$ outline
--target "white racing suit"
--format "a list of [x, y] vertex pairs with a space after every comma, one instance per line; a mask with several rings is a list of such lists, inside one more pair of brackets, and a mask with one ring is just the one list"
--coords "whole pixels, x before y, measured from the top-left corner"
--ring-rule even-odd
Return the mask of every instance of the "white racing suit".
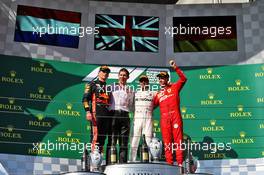
[[133, 134], [131, 142], [131, 146], [130, 157], [131, 161], [136, 161], [138, 147], [140, 139], [143, 133], [145, 136], [148, 147], [150, 143], [152, 138], [152, 126], [153, 128], [152, 119], [155, 92], [151, 91], [137, 91], [135, 94], [135, 110], [134, 119]]

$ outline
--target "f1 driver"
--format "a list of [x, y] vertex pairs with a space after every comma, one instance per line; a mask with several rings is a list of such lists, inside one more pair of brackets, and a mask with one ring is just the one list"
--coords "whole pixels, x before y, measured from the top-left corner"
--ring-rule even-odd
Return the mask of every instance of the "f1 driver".
[[130, 155], [131, 161], [136, 161], [137, 152], [139, 143], [141, 136], [141, 134], [145, 134], [146, 140], [148, 146], [148, 148], [152, 138], [152, 131], [153, 133], [152, 126], [153, 126], [152, 121], [152, 117], [154, 102], [155, 92], [149, 90], [149, 80], [147, 76], [146, 75], [142, 75], [139, 79], [140, 85], [140, 90], [135, 93], [135, 113], [134, 117], [133, 136], [131, 142], [131, 150]]
[[111, 137], [110, 137], [112, 132], [111, 129], [112, 120], [108, 109], [110, 100], [110, 95], [107, 91], [106, 86], [106, 81], [109, 75], [110, 71], [109, 67], [107, 66], [101, 66], [98, 73], [98, 78], [95, 80], [90, 82], [85, 85], [85, 90], [82, 101], [84, 108], [86, 112], [86, 119], [91, 122], [92, 129], [92, 133], [91, 137], [92, 141], [92, 151], [94, 148], [96, 143], [99, 143], [99, 148], [101, 153], [103, 153], [103, 147], [105, 143], [106, 137], [106, 136], [110, 136], [108, 138], [108, 142], [106, 154], [106, 163], [109, 163], [108, 157], [108, 153], [111, 145]]
[[182, 119], [180, 111], [180, 92], [187, 80], [186, 76], [184, 74], [181, 70], [175, 63], [174, 60], [170, 62], [171, 67], [175, 70], [179, 77], [179, 80], [175, 83], [169, 83], [169, 76], [168, 72], [164, 71], [160, 72], [157, 76], [159, 78], [159, 82], [161, 89], [157, 94], [154, 101], [155, 105], [159, 105], [160, 109], [161, 116], [160, 121], [162, 135], [162, 139], [164, 144], [166, 162], [172, 165], [173, 163], [173, 148], [176, 148], [176, 159], [178, 166], [182, 166], [183, 158], [183, 152], [180, 148], [183, 138], [183, 132]]

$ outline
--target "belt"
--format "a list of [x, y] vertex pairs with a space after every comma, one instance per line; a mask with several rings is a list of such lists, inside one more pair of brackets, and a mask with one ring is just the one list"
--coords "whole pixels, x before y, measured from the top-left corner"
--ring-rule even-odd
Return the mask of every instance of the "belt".
[[112, 110], [111, 112], [123, 114], [128, 114], [129, 112], [122, 110]]
[[109, 104], [100, 103], [96, 103], [97, 106], [106, 107], [110, 106], [109, 105]]
[[135, 113], [152, 113], [152, 110], [135, 110]]
[[172, 114], [176, 112], [175, 110], [171, 111], [163, 112], [160, 114], [164, 115], [162, 114]]

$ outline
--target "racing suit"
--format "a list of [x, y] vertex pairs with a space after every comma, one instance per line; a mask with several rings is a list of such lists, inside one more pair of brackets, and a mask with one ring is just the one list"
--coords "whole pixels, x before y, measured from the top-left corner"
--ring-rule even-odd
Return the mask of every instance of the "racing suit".
[[182, 142], [183, 132], [182, 119], [180, 111], [180, 98], [179, 93], [183, 86], [187, 80], [187, 79], [184, 74], [179, 68], [180, 67], [176, 67], [175, 70], [178, 75], [179, 75], [180, 79], [175, 83], [171, 83], [169, 84], [158, 92], [156, 96], [154, 101], [155, 105], [159, 105], [161, 114], [160, 123], [165, 152], [165, 155], [167, 163], [172, 164], [173, 164], [173, 148], [176, 149], [176, 158], [178, 165], [182, 165], [183, 159], [183, 152], [180, 148]]
[[145, 134], [147, 145], [149, 146], [150, 143], [152, 138], [152, 117], [154, 101], [155, 93], [152, 91], [147, 90], [145, 91], [137, 91], [135, 94], [135, 112], [134, 117], [133, 136], [131, 142], [131, 150], [130, 157], [132, 161], [135, 161], [136, 159], [138, 147], [141, 136], [141, 134]]
[[112, 120], [108, 110], [110, 99], [110, 95], [107, 93], [106, 88], [106, 83], [102, 82], [97, 79], [97, 80], [91, 82], [87, 84], [86, 83], [85, 90], [82, 101], [85, 111], [90, 111], [92, 115], [92, 119], [91, 124], [93, 131], [91, 135], [91, 139], [93, 144], [98, 143], [99, 145], [100, 152], [103, 152], [103, 148], [107, 134], [109, 136], [108, 139], [107, 151], [106, 156], [106, 162], [108, 162], [108, 151], [110, 148], [111, 140], [110, 136], [112, 132], [111, 130], [111, 126]]

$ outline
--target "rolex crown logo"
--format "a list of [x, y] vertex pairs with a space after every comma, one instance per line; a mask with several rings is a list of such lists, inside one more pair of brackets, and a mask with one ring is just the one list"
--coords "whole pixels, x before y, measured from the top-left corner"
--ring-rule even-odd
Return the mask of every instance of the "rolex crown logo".
[[211, 68], [207, 68], [207, 72], [208, 74], [212, 74], [213, 69]]
[[45, 63], [44, 62], [40, 62], [40, 67], [44, 67], [45, 65]]
[[241, 138], [245, 138], [246, 134], [244, 131], [242, 131], [239, 133]]
[[87, 125], [86, 128], [86, 130], [90, 131], [91, 130], [91, 126], [89, 125]]
[[72, 131], [71, 130], [67, 130], [66, 133], [67, 136], [70, 137], [72, 136]]
[[35, 116], [39, 119], [37, 120], [41, 120], [39, 121], [43, 120], [44, 116], [44, 115], [40, 113]]
[[8, 100], [10, 104], [14, 104], [15, 100], [15, 98], [8, 98]]
[[182, 107], [181, 110], [182, 113], [186, 113], [187, 109], [186, 107]]
[[238, 80], [235, 80], [236, 85], [239, 86], [241, 85], [241, 80], [237, 79]]
[[243, 105], [238, 105], [237, 107], [239, 112], [242, 112], [243, 110]]
[[261, 66], [262, 71], [264, 71], [264, 65]]
[[73, 105], [71, 103], [67, 103], [66, 106], [68, 110], [71, 110]]
[[216, 120], [210, 120], [210, 122], [211, 126], [215, 126], [216, 124]]
[[158, 127], [159, 122], [157, 121], [159, 120], [154, 120], [153, 125], [156, 127]]
[[11, 72], [10, 70], [10, 75], [11, 77], [15, 77], [16, 75], [16, 71], [12, 70]]
[[12, 125], [8, 125], [7, 128], [8, 131], [11, 132], [13, 131], [14, 127]]
[[38, 87], [38, 91], [41, 95], [42, 94], [44, 93], [44, 89], [46, 88], [42, 87]]
[[212, 151], [217, 152], [217, 147], [213, 145], [211, 149]]
[[213, 93], [209, 93], [208, 96], [210, 100], [214, 99], [214, 95], [215, 96]]

